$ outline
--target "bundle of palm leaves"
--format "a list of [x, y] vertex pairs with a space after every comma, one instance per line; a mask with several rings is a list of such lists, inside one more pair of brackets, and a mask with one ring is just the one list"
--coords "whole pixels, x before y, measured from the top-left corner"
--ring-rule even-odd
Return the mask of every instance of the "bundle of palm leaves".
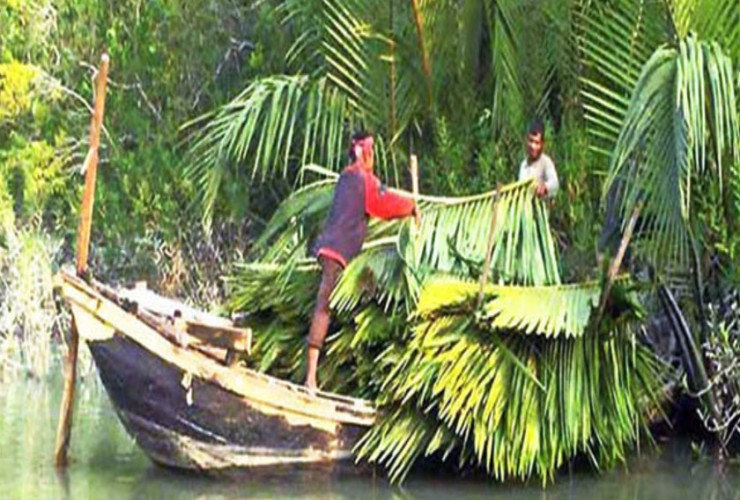
[[[481, 468], [498, 479], [536, 475], [545, 482], [560, 466], [576, 456], [587, 455], [598, 469], [624, 459], [659, 403], [663, 369], [646, 347], [634, 340], [640, 310], [623, 281], [613, 287], [620, 292], [597, 322], [592, 317], [602, 292], [599, 283], [562, 285], [545, 206], [533, 196], [531, 183], [518, 183], [490, 193], [466, 198], [420, 197], [424, 220], [418, 229], [406, 221], [372, 222], [363, 252], [347, 266], [331, 299], [335, 317], [320, 370], [322, 388], [376, 400], [382, 409], [380, 422], [362, 439], [357, 457], [387, 466], [392, 481], [401, 481], [419, 457], [456, 460], [456, 465]], [[319, 276], [316, 265], [307, 259], [307, 243], [317, 231], [321, 212], [326, 213], [328, 184], [325, 179], [300, 190], [281, 206], [257, 247], [262, 251], [259, 263], [244, 264], [232, 278], [231, 308], [247, 313], [255, 333], [255, 361], [259, 367], [300, 382], [302, 375], [303, 337], [307, 331]], [[496, 222], [490, 260], [491, 282], [481, 290], [475, 280], [484, 265], [489, 228], [495, 210]]]
[[[526, 479], [534, 473], [546, 482], [561, 465], [579, 454], [589, 457], [596, 468], [606, 468], [625, 457], [661, 400], [662, 367], [646, 346], [635, 341], [633, 320], [638, 312], [629, 301], [610, 305], [607, 324], [598, 327], [589, 323], [601, 291], [598, 283], [559, 286], [525, 287], [492, 285], [485, 287], [482, 306], [477, 306], [479, 284], [448, 278], [431, 282], [420, 297], [411, 336], [402, 355], [383, 381], [380, 402], [390, 410], [379, 424], [363, 438], [358, 457], [387, 466], [392, 480], [402, 480], [415, 460], [423, 456], [454, 457], [459, 466], [473, 465], [502, 480], [512, 477]], [[627, 283], [616, 285], [624, 291]]]

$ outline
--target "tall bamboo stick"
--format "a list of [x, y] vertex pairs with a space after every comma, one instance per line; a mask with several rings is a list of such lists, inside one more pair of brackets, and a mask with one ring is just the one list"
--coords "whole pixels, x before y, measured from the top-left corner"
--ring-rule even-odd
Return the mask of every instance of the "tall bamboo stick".
[[[94, 110], [90, 129], [89, 150], [84, 163], [86, 175], [78, 232], [76, 270], [78, 275], [82, 275], [87, 271], [88, 257], [98, 159], [98, 152], [104, 112], [109, 59], [108, 55], [104, 53], [101, 57], [100, 69], [97, 78]], [[70, 439], [75, 393], [76, 369], [79, 340], [79, 335], [73, 318], [71, 329], [68, 349], [65, 359], [65, 383], [57, 430], [55, 454], [55, 466], [64, 468], [68, 462], [68, 450]]]
[[90, 130], [89, 151], [84, 163], [86, 175], [77, 243], [77, 260], [76, 267], [78, 275], [84, 274], [87, 269], [90, 238], [96, 179], [97, 175], [98, 154], [105, 104], [107, 78], [109, 62], [109, 56], [104, 53], [101, 57], [101, 63], [96, 85], [96, 94], [94, 110]]
[[412, 184], [412, 191], [415, 203], [418, 203], [419, 191], [419, 180], [418, 161], [418, 157], [412, 154], [410, 157], [410, 173]]
[[498, 199], [499, 199], [501, 186], [499, 185], [492, 198], [492, 214], [491, 223], [486, 244], [485, 259], [479, 283], [479, 288], [477, 300], [477, 306], [480, 307], [482, 305], [484, 290], [488, 280], [494, 243], [494, 237], [497, 223]]
[[416, 206], [417, 213], [415, 220], [410, 223], [410, 235], [412, 240], [411, 243], [413, 251], [413, 256], [414, 260], [413, 265], [417, 269], [421, 262], [422, 242], [418, 239], [421, 229], [421, 222], [419, 209], [418, 205], [419, 201], [419, 182], [418, 159], [416, 155], [412, 154], [410, 157], [409, 167], [412, 185], [412, 191], [414, 202]]
[[626, 227], [617, 252], [607, 272], [606, 281], [602, 290], [596, 317], [594, 324], [598, 326], [604, 314], [611, 290], [619, 272], [623, 260], [630, 242], [642, 208], [642, 204], [637, 204], [634, 209]]

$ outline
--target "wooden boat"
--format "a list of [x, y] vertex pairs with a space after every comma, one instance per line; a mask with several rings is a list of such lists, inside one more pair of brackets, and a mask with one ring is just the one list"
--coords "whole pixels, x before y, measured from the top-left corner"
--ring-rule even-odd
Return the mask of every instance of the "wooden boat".
[[278, 466], [337, 465], [352, 459], [351, 450], [362, 434], [375, 421], [375, 410], [369, 402], [322, 392], [311, 393], [304, 388], [254, 371], [234, 362], [239, 351], [249, 351], [250, 331], [236, 328], [228, 321], [201, 313], [147, 291], [116, 290], [94, 281], [89, 283], [72, 274], [62, 272], [56, 277], [64, 297], [71, 307], [79, 335], [89, 347], [103, 383], [117, 413], [126, 429], [154, 462], [170, 467], [200, 471], [247, 469], [273, 470]]

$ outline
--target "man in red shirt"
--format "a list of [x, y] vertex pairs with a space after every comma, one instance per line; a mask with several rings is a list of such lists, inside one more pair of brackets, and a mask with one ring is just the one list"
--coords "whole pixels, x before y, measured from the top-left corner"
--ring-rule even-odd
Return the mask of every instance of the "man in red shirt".
[[372, 216], [384, 219], [398, 218], [413, 215], [419, 219], [419, 212], [414, 201], [410, 198], [387, 191], [373, 172], [374, 163], [373, 138], [370, 133], [360, 132], [353, 135], [349, 155], [351, 164], [343, 170], [336, 185], [330, 213], [324, 228], [315, 245], [316, 253], [322, 268], [322, 276], [312, 320], [307, 340], [307, 369], [305, 385], [314, 390], [317, 385], [317, 369], [321, 349], [328, 331], [330, 320], [330, 298], [342, 270], [361, 250], [366, 235], [368, 218]]

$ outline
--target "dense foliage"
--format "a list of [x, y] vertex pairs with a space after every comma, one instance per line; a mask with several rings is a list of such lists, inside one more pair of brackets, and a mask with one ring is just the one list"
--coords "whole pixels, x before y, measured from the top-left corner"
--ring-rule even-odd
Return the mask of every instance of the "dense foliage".
[[[392, 186], [406, 186], [408, 154], [420, 156], [422, 194], [423, 225], [419, 229], [404, 223], [373, 223], [364, 253], [347, 268], [332, 301], [338, 320], [321, 368], [324, 387], [378, 399], [387, 409], [385, 420], [365, 439], [360, 456], [386, 465], [400, 479], [417, 457], [432, 455], [483, 468], [498, 478], [538, 476], [545, 480], [574, 455], [584, 454], [601, 467], [623, 459], [655, 406], [663, 368], [637, 339], [640, 309], [627, 282], [617, 281], [609, 296], [622, 306], [592, 315], [603, 304], [600, 260], [616, 251], [627, 219], [639, 220], [627, 260], [641, 281], [672, 288], [681, 307], [671, 315], [699, 345], [710, 380], [697, 389], [712, 402], [701, 411], [728, 451], [740, 421], [735, 366], [739, 336], [732, 320], [715, 314], [738, 283], [739, 146], [740, 8], [736, 0], [548, 0], [383, 1], [377, 0], [121, 0], [0, 0], [0, 353], [4, 365], [19, 363], [42, 375], [47, 370], [50, 333], [57, 323], [48, 279], [55, 266], [71, 257], [96, 60], [104, 48], [112, 60], [93, 239], [93, 271], [113, 281], [145, 277], [161, 290], [212, 305], [224, 296], [218, 277], [228, 273], [229, 307], [248, 314], [257, 332], [255, 364], [278, 375], [301, 379], [302, 344], [317, 285], [317, 266], [305, 251], [321, 227], [351, 129], [367, 126], [377, 134], [378, 173]], [[532, 199], [528, 184], [514, 184], [527, 122], [537, 114], [546, 120], [547, 151], [557, 163], [562, 189], [549, 207]], [[479, 300], [469, 284], [481, 274], [490, 219], [497, 212], [489, 285]], [[442, 274], [450, 296], [432, 293]], [[533, 292], [542, 308], [529, 310]]]

